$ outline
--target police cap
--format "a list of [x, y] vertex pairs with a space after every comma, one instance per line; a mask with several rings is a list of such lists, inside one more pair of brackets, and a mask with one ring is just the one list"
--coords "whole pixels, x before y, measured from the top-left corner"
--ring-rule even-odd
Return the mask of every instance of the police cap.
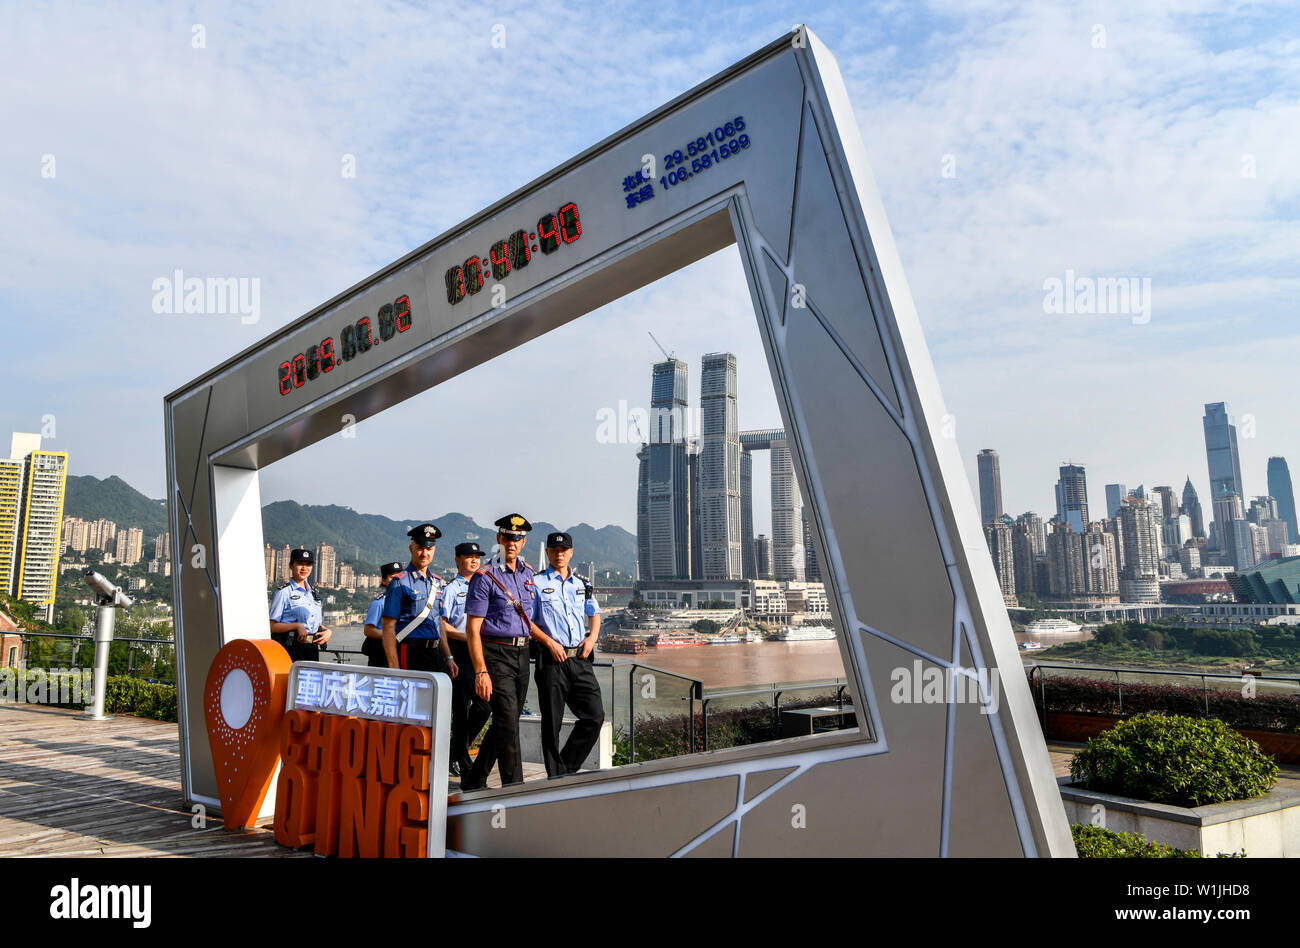
[[385, 582], [394, 574], [401, 571], [405, 567], [399, 562], [394, 561], [388, 563], [382, 564], [380, 569], [381, 573], [381, 579]]
[[495, 525], [501, 534], [508, 538], [517, 539], [524, 538], [528, 532], [533, 529], [532, 525], [528, 520], [518, 513], [513, 513], [502, 517], [495, 521]]
[[424, 523], [414, 527], [407, 533], [417, 545], [427, 548], [434, 546], [437, 539], [441, 537], [441, 531], [434, 524]]
[[290, 556], [290, 563], [303, 563], [307, 565], [313, 565], [314, 559], [312, 551], [307, 549], [292, 549]]
[[486, 555], [476, 542], [468, 541], [456, 545], [455, 550], [455, 556], [459, 557], [464, 556], [477, 556], [481, 557]]
[[554, 532], [547, 535], [546, 548], [553, 548], [572, 549], [574, 544], [570, 534], [563, 532]]

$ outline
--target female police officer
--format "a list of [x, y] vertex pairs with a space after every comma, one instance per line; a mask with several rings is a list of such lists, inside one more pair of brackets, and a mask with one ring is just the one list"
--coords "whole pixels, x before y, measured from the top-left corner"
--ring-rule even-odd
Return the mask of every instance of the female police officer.
[[306, 583], [314, 565], [311, 550], [295, 548], [290, 555], [290, 581], [273, 595], [269, 613], [271, 637], [285, 648], [293, 661], [316, 661], [319, 657], [319, 647], [330, 639], [331, 631], [321, 625], [322, 611], [318, 593]]

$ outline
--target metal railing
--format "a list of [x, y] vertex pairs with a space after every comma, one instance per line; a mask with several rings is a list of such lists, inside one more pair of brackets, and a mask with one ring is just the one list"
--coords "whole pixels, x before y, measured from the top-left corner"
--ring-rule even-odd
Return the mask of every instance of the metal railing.
[[703, 752], [709, 749], [708, 717], [710, 704], [715, 701], [758, 696], [770, 696], [772, 707], [772, 724], [779, 734], [782, 697], [793, 692], [822, 692], [834, 688], [834, 701], [838, 711], [844, 711], [846, 704], [852, 708], [851, 695], [846, 703], [848, 681], [844, 677], [806, 682], [792, 682], [755, 685], [744, 688], [714, 691], [702, 695], [702, 722]]
[[[94, 636], [65, 633], [33, 632], [18, 632], [23, 643], [22, 664], [27, 668], [40, 667], [93, 668], [95, 652]], [[156, 652], [161, 649], [170, 651], [170, 675], [152, 678], [166, 684], [174, 684], [175, 664], [175, 642], [170, 639], [148, 639], [115, 636], [110, 647], [110, 663], [118, 653], [117, 646], [126, 645], [126, 677], [137, 677], [136, 658], [137, 652], [148, 653], [149, 662], [156, 663], [158, 659]], [[30, 642], [35, 639], [50, 639], [66, 643], [69, 647], [66, 658], [56, 654], [48, 659], [37, 659], [40, 664], [32, 665], [32, 651]], [[141, 661], [141, 667], [151, 668], [151, 664]]]
[[1114, 677], [1117, 708], [1119, 715], [1124, 715], [1124, 685], [1126, 677], [1130, 686], [1141, 684], [1141, 679], [1167, 680], [1172, 678], [1199, 679], [1203, 713], [1210, 718], [1211, 681], [1227, 682], [1228, 687], [1213, 689], [1217, 691], [1238, 691], [1249, 678], [1251, 688], [1274, 687], [1282, 691], [1300, 694], [1300, 677], [1259, 675], [1252, 673], [1228, 674], [1224, 673], [1061, 664], [1035, 664], [1026, 669], [1032, 692], [1035, 696], [1042, 726], [1046, 731], [1047, 699], [1047, 683], [1053, 672], [1060, 673], [1055, 677], [1068, 678], [1080, 678], [1079, 671]]
[[[592, 661], [606, 711], [606, 717], [615, 727], [626, 729], [630, 757], [635, 758], [637, 715], [667, 716], [681, 712], [681, 704], [685, 701], [688, 724], [684, 753], [693, 752], [696, 743], [695, 720], [695, 702], [703, 700], [704, 688], [702, 681], [642, 662], [616, 661]], [[338, 663], [363, 664], [367, 659], [361, 651], [322, 647], [321, 660], [326, 662], [328, 656]], [[535, 661], [530, 661], [529, 685], [524, 704], [525, 708], [536, 708]], [[644, 672], [653, 677], [649, 683], [637, 673]], [[626, 722], [620, 716], [620, 712], [626, 714]]]

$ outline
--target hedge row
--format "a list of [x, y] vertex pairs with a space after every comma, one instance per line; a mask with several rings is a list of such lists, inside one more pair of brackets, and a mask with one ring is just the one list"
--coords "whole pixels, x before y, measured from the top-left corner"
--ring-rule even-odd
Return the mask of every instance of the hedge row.
[[1207, 695], [1199, 686], [1123, 682], [1119, 688], [1114, 680], [1051, 675], [1042, 687], [1031, 679], [1031, 688], [1035, 703], [1040, 711], [1125, 716], [1151, 711], [1220, 719], [1233, 728], [1288, 733], [1300, 732], [1300, 694], [1256, 693], [1253, 697], [1236, 690], [1209, 689], [1207, 714]]
[[[21, 689], [23, 700], [55, 707], [84, 708], [92, 703], [94, 694], [81, 687], [85, 680], [79, 671], [50, 672], [40, 669], [2, 669], [0, 673], [0, 700], [17, 700], [16, 692]], [[173, 723], [177, 721], [177, 692], [174, 685], [154, 683], [123, 676], [109, 676], [106, 681], [104, 710], [106, 714], [139, 716]]]
[[1199, 858], [1199, 850], [1183, 850], [1171, 846], [1149, 841], [1140, 834], [1112, 831], [1099, 827], [1088, 825], [1072, 824], [1071, 829], [1078, 856], [1082, 858]]

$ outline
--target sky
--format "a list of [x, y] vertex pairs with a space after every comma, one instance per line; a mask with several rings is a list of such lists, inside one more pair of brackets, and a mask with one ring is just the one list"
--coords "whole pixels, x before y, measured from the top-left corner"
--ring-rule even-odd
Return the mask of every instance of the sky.
[[[975, 3], [788, 4], [419, 4], [237, 4], [25, 5], [7, 11], [0, 51], [0, 352], [0, 431], [46, 431], [46, 446], [70, 452], [70, 474], [119, 475], [150, 496], [164, 496], [162, 396], [525, 183], [805, 21], [827, 44], [842, 70], [973, 486], [977, 451], [998, 450], [1006, 510], [1051, 513], [1058, 465], [1067, 458], [1085, 464], [1094, 507], [1110, 482], [1181, 485], [1189, 474], [1209, 509], [1201, 419], [1205, 402], [1225, 401], [1238, 422], [1246, 494], [1264, 494], [1266, 458], [1282, 454], [1300, 471], [1300, 435], [1291, 391], [1300, 338], [1300, 14], [1292, 3]], [[645, 328], [691, 365], [691, 400], [697, 402], [700, 354], [724, 349], [738, 354], [741, 428], [775, 425], [778, 417], [736, 251], [732, 247], [361, 425], [351, 445], [332, 439], [262, 472], [262, 499], [341, 504], [406, 520], [457, 509], [485, 523], [520, 504], [553, 522], [634, 525], [635, 442], [601, 443], [596, 412], [647, 403], [651, 362], [662, 357]], [[427, 431], [497, 407], [487, 395], [518, 384], [543, 451], [521, 457], [518, 475], [459, 456]], [[153, 281], [175, 272], [259, 279], [259, 320], [154, 313]], [[1149, 285], [1149, 310], [1141, 314], [1048, 312], [1048, 286], [1072, 275]], [[436, 474], [414, 486], [402, 470], [411, 452]]]

